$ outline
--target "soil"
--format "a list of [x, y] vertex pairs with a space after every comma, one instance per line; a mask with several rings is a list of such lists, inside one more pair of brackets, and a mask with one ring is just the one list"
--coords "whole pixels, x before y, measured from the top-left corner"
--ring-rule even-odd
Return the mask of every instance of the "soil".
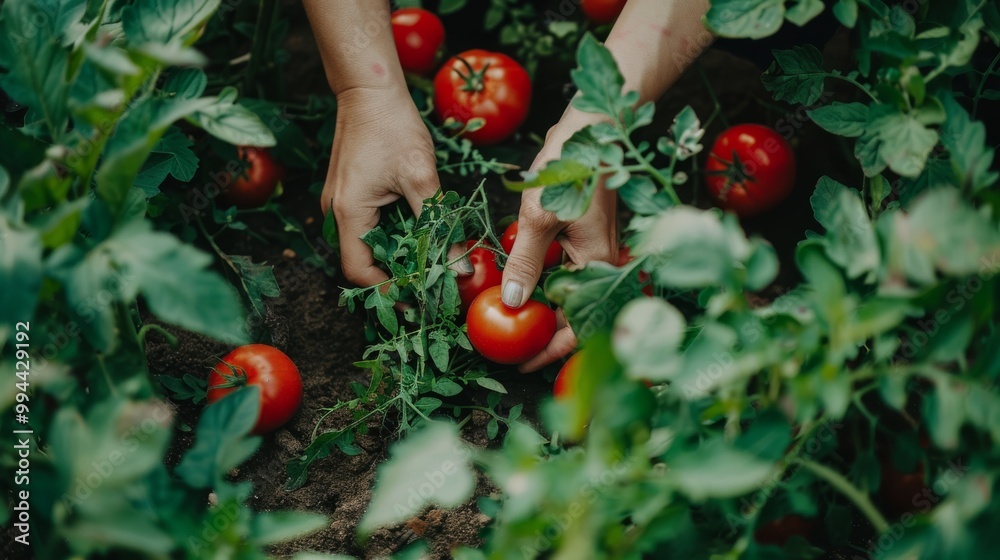
[[[386, 426], [376, 425], [356, 443], [365, 451], [351, 458], [337, 451], [312, 465], [306, 485], [292, 491], [285, 490], [285, 465], [307, 446], [323, 408], [353, 397], [350, 382], [367, 383], [367, 374], [351, 365], [361, 357], [365, 346], [363, 317], [337, 305], [339, 287], [345, 283], [339, 276], [329, 277], [280, 243], [263, 244], [238, 232], [220, 241], [227, 253], [250, 255], [254, 261], [272, 264], [282, 295], [269, 301], [262, 337], [288, 354], [299, 368], [304, 382], [304, 400], [299, 412], [288, 424], [266, 437], [259, 451], [234, 474], [236, 478], [254, 482], [251, 505], [258, 510], [306, 510], [328, 514], [330, 526], [315, 534], [272, 550], [281, 557], [302, 550], [349, 554], [366, 559], [392, 554], [419, 537], [427, 540], [435, 557], [445, 557], [456, 544], [476, 545], [488, 519], [478, 511], [474, 500], [452, 511], [430, 510], [404, 525], [377, 532], [363, 545], [356, 541], [355, 529], [368, 504], [378, 465], [384, 461], [394, 433], [390, 418]], [[653, 135], [664, 135], [677, 111], [689, 103], [704, 120], [715, 107], [704, 83], [710, 82], [725, 113], [711, 124], [704, 140], [708, 143], [730, 122], [788, 123], [799, 159], [798, 189], [782, 206], [745, 223], [748, 232], [766, 237], [776, 245], [783, 265], [780, 279], [759, 299], [765, 303], [797, 282], [791, 251], [806, 229], [816, 229], [807, 200], [818, 177], [825, 174], [844, 181], [846, 147], [830, 144], [830, 136], [820, 133], [803, 113], [785, 113], [776, 108], [758, 79], [762, 68], [714, 47], [674, 86], [658, 106], [656, 123], [648, 129]], [[285, 76], [299, 95], [328, 94], [315, 45], [297, 1], [286, 10], [293, 26], [285, 45], [290, 54]], [[157, 340], [149, 345], [149, 365], [154, 374], [178, 376], [188, 372], [203, 376], [229, 348], [191, 334], [180, 334], [180, 346], [174, 349]], [[315, 197], [303, 187], [322, 179], [323, 166], [313, 177], [294, 177], [286, 183], [284, 208], [306, 226], [309, 239], [321, 239], [321, 218]], [[561, 73], [538, 73], [564, 77], [538, 86], [535, 109], [526, 129], [542, 136], [562, 109], [566, 98], [560, 94], [568, 77], [565, 67]], [[513, 393], [504, 399], [505, 407], [524, 402], [529, 418], [541, 397], [549, 394], [550, 386], [543, 375], [518, 376], [513, 372], [501, 378]], [[517, 197], [496, 184], [490, 190], [496, 218], [517, 211]], [[483, 418], [475, 418], [465, 426], [465, 436], [475, 445], [487, 445]], [[681, 197], [703, 207], [710, 205], [699, 183], [679, 188]], [[260, 234], [281, 236], [280, 224], [263, 216], [250, 225]], [[193, 426], [202, 405], [178, 403], [179, 416]], [[535, 149], [525, 144], [518, 163], [529, 163]], [[847, 50], [843, 43], [826, 54], [834, 61]], [[477, 496], [495, 491], [481, 479]], [[339, 424], [335, 416], [323, 424], [329, 428]], [[337, 259], [331, 254], [325, 259], [334, 266]]]

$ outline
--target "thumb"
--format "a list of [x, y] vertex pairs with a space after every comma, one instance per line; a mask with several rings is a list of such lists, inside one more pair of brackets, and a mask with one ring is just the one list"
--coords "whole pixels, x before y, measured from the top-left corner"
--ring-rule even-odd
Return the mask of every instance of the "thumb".
[[502, 302], [507, 306], [513, 308], [519, 308], [528, 300], [536, 285], [543, 269], [544, 258], [548, 248], [555, 237], [555, 232], [535, 228], [530, 226], [529, 222], [523, 221], [519, 225], [518, 232], [503, 272], [501, 298]]

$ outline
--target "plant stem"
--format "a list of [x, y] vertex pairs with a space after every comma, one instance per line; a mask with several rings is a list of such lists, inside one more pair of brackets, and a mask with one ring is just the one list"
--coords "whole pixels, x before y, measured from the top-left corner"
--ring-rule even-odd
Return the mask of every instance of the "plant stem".
[[875, 95], [871, 92], [869, 88], [860, 83], [853, 79], [842, 75], [829, 73], [825, 76], [841, 80], [849, 83], [854, 85], [861, 90], [870, 97], [872, 101], [878, 103], [879, 101]]
[[167, 341], [171, 347], [176, 348], [178, 344], [178, 338], [160, 325], [151, 323], [143, 326], [139, 329], [137, 336], [141, 347], [144, 353], [145, 352], [146, 346], [146, 338], [150, 330], [155, 331], [161, 334]]
[[244, 95], [250, 95], [259, 71], [261, 61], [269, 45], [269, 40], [272, 16], [274, 11], [275, 0], [260, 0], [258, 7], [257, 21], [255, 26], [250, 56], [246, 73], [244, 77]]
[[868, 496], [862, 492], [840, 473], [826, 466], [807, 459], [795, 459], [795, 462], [829, 484], [852, 502], [866, 517], [880, 536], [889, 530], [889, 524], [883, 515], [872, 503]]

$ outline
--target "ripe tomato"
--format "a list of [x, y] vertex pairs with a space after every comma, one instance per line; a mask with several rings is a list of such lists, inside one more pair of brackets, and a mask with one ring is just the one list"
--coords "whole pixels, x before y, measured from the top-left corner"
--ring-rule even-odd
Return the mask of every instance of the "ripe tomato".
[[569, 398], [574, 394], [578, 375], [579, 375], [579, 365], [582, 361], [582, 357], [583, 351], [579, 351], [571, 356], [565, 363], [560, 370], [555, 379], [553, 389], [553, 395], [556, 400], [561, 400]]
[[404, 71], [421, 75], [428, 75], [434, 70], [437, 54], [444, 42], [445, 30], [443, 25], [439, 18], [431, 12], [418, 8], [403, 8], [392, 12], [391, 21], [394, 39], [401, 66]]
[[[553, 241], [547, 250], [544, 258], [543, 267], [546, 269], [557, 266], [562, 263], [563, 250], [559, 242]], [[505, 230], [500, 240], [502, 247], [507, 254], [510, 254], [516, 238], [518, 229], [518, 222], [514, 221]]]
[[216, 402], [232, 391], [243, 385], [254, 385], [260, 388], [260, 403], [258, 419], [251, 433], [260, 434], [272, 431], [286, 422], [293, 416], [301, 402], [302, 396], [302, 384], [300, 375], [294, 363], [282, 352], [274, 347], [262, 344], [249, 344], [235, 349], [224, 357], [220, 363], [215, 366], [209, 376], [207, 398], [209, 404]]
[[794, 185], [796, 169], [796, 163], [794, 153], [789, 143], [773, 129], [757, 124], [740, 124], [725, 130], [716, 140], [709, 155], [705, 168], [706, 184], [710, 193], [723, 208], [734, 212], [741, 217], [751, 216], [774, 206], [786, 197]]
[[467, 318], [468, 335], [473, 347], [488, 359], [501, 364], [517, 364], [522, 363], [538, 354], [550, 341], [556, 330], [556, 315], [547, 305], [531, 299], [522, 308], [512, 309], [501, 303], [501, 286], [494, 286], [483, 291], [470, 305]]
[[486, 122], [482, 127], [465, 135], [474, 145], [481, 146], [498, 143], [513, 134], [524, 121], [528, 113], [531, 96], [531, 85], [529, 76], [523, 67], [506, 55], [474, 48], [449, 59], [436, 74], [434, 81], [436, 115], [442, 120], [449, 118], [465, 123], [474, 118], [482, 118]]
[[626, 4], [626, 0], [581, 0], [581, 7], [588, 18], [596, 24], [605, 24], [610, 23], [618, 17]]
[[[642, 288], [642, 293], [648, 297], [653, 297], [653, 286], [649, 282], [649, 273], [644, 271], [639, 271], [638, 278], [640, 283], [644, 284]], [[622, 245], [620, 249], [617, 265], [618, 267], [622, 267], [633, 259], [628, 246]]]
[[474, 299], [483, 291], [488, 288], [501, 285], [502, 271], [496, 266], [495, 253], [488, 248], [480, 246], [472, 249], [477, 244], [475, 240], [468, 240], [466, 247], [472, 250], [468, 256], [474, 270], [472, 276], [459, 276], [457, 280], [462, 312], [466, 312]]
[[793, 514], [781, 517], [757, 527], [754, 533], [754, 537], [757, 542], [764, 545], [771, 545], [783, 547], [791, 537], [797, 535], [808, 538], [813, 531], [814, 519], [809, 519]]
[[259, 207], [266, 203], [285, 174], [285, 168], [273, 159], [268, 151], [263, 148], [249, 147], [238, 147], [238, 155], [247, 165], [242, 174], [231, 181], [229, 185], [222, 190], [221, 196], [228, 202], [242, 209]]

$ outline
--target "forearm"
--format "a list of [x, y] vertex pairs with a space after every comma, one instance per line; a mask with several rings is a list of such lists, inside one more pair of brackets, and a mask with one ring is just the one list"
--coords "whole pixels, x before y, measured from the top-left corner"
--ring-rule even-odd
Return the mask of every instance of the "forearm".
[[406, 90], [405, 79], [398, 60], [392, 33], [388, 0], [302, 0], [315, 36], [329, 84], [336, 96], [353, 89], [385, 89]]
[[[605, 44], [614, 57], [625, 80], [624, 90], [640, 92], [640, 103], [658, 100], [689, 66], [712, 42], [714, 37], [703, 24], [702, 19], [709, 6], [708, 0], [629, 0], [614, 26]], [[602, 116], [580, 112], [570, 106], [560, 120], [555, 132], [566, 137], [582, 127], [603, 120]]]

